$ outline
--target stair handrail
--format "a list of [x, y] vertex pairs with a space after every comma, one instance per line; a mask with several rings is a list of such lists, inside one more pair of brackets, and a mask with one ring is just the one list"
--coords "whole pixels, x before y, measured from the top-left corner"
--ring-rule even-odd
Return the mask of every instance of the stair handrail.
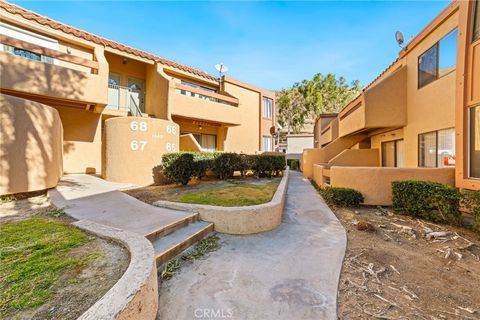
[[132, 115], [139, 117], [143, 117], [143, 114], [141, 110], [133, 98], [132, 95], [129, 95], [130, 99], [130, 102], [134, 102], [133, 103], [134, 108], [131, 107], [131, 104], [129, 104], [129, 108]]

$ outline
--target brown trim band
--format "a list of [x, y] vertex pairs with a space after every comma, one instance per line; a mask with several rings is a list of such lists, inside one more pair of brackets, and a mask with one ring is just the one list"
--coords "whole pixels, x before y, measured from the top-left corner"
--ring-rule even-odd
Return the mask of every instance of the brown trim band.
[[99, 62], [95, 61], [88, 60], [77, 56], [72, 55], [56, 50], [44, 47], [4, 35], [0, 35], [0, 43], [1, 43], [18, 48], [30, 51], [34, 53], [54, 58], [60, 60], [87, 67], [97, 70], [99, 69]]

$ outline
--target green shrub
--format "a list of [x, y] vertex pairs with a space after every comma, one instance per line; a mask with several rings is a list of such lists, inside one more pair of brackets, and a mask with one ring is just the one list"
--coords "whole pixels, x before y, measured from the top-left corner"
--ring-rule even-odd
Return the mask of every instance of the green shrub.
[[461, 198], [460, 192], [456, 189], [452, 187], [438, 183], [426, 181], [417, 181], [412, 180], [408, 181], [396, 181], [392, 182], [392, 192], [393, 208], [397, 211], [403, 212], [409, 215], [437, 222], [449, 223], [458, 223], [460, 219], [459, 203]]
[[258, 155], [254, 156], [255, 158], [252, 168], [254, 172], [257, 177], [268, 177], [277, 176], [284, 170], [286, 166], [285, 157], [277, 155], [265, 155], [261, 154], [263, 155]]
[[321, 195], [327, 204], [331, 205], [351, 207], [357, 206], [364, 201], [363, 195], [358, 191], [350, 188], [334, 187], [319, 188], [317, 187]]
[[480, 231], [480, 191], [476, 191], [466, 190], [462, 192], [462, 203], [467, 210], [472, 214], [473, 218], [473, 220], [474, 228]]
[[299, 170], [299, 160], [297, 159], [288, 159], [287, 162], [287, 164], [291, 170]]
[[[201, 179], [206, 173], [209, 170], [213, 171], [219, 179], [227, 179], [233, 176], [234, 172], [238, 170], [244, 177], [248, 171], [252, 171], [259, 177], [270, 177], [274, 175], [279, 175], [285, 168], [285, 157], [280, 155], [250, 155], [233, 153], [213, 152], [178, 152], [176, 153], [169, 153], [162, 156], [162, 164], [153, 170], [154, 177], [157, 177], [156, 181], [162, 181], [159, 177], [166, 177], [162, 180], [168, 179], [178, 183], [187, 184], [190, 179], [194, 177]], [[162, 172], [158, 172], [160, 168]]]
[[219, 179], [226, 179], [232, 177], [235, 171], [239, 169], [240, 165], [241, 158], [239, 154], [233, 153], [218, 153], [213, 162], [212, 171], [216, 174]]
[[186, 153], [180, 152], [178, 153], [167, 153], [162, 156], [163, 174], [169, 179], [175, 182], [180, 183], [185, 186], [195, 174], [194, 160], [193, 162], [194, 157], [192, 153]]
[[215, 159], [216, 153], [210, 152], [194, 152], [193, 154], [192, 152], [193, 158], [193, 176], [199, 179], [201, 179], [205, 176], [206, 172], [212, 168], [214, 159]]
[[239, 171], [244, 178], [246, 176], [248, 171], [252, 170], [253, 167], [256, 161], [256, 155], [239, 154], [239, 162], [236, 171]]

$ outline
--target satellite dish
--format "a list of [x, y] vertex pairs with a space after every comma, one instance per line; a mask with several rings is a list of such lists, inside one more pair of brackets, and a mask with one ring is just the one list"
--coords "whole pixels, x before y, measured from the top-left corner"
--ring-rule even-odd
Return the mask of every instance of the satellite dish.
[[404, 34], [403, 36], [402, 32], [398, 31], [395, 34], [395, 38], [397, 43], [401, 48], [402, 46], [402, 45], [404, 42]]
[[215, 69], [220, 73], [220, 77], [229, 70], [227, 66], [222, 63], [215, 65]]

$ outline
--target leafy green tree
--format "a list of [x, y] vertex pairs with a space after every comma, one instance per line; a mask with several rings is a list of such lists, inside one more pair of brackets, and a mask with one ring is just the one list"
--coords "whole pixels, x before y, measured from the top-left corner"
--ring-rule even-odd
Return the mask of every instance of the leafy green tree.
[[338, 78], [333, 74], [322, 75], [320, 72], [314, 75], [313, 80], [305, 80], [294, 86], [298, 87], [298, 91], [303, 97], [304, 108], [306, 109], [308, 113], [318, 119], [321, 113], [334, 113], [338, 112], [350, 101], [361, 92], [361, 87], [358, 80], [348, 83], [344, 77], [340, 77]]
[[305, 107], [304, 99], [302, 94], [298, 90], [295, 86], [289, 89], [284, 89], [276, 93], [277, 120], [279, 124], [287, 130], [287, 134], [294, 133], [298, 133], [304, 124], [305, 123], [305, 119], [308, 115], [308, 111]]

